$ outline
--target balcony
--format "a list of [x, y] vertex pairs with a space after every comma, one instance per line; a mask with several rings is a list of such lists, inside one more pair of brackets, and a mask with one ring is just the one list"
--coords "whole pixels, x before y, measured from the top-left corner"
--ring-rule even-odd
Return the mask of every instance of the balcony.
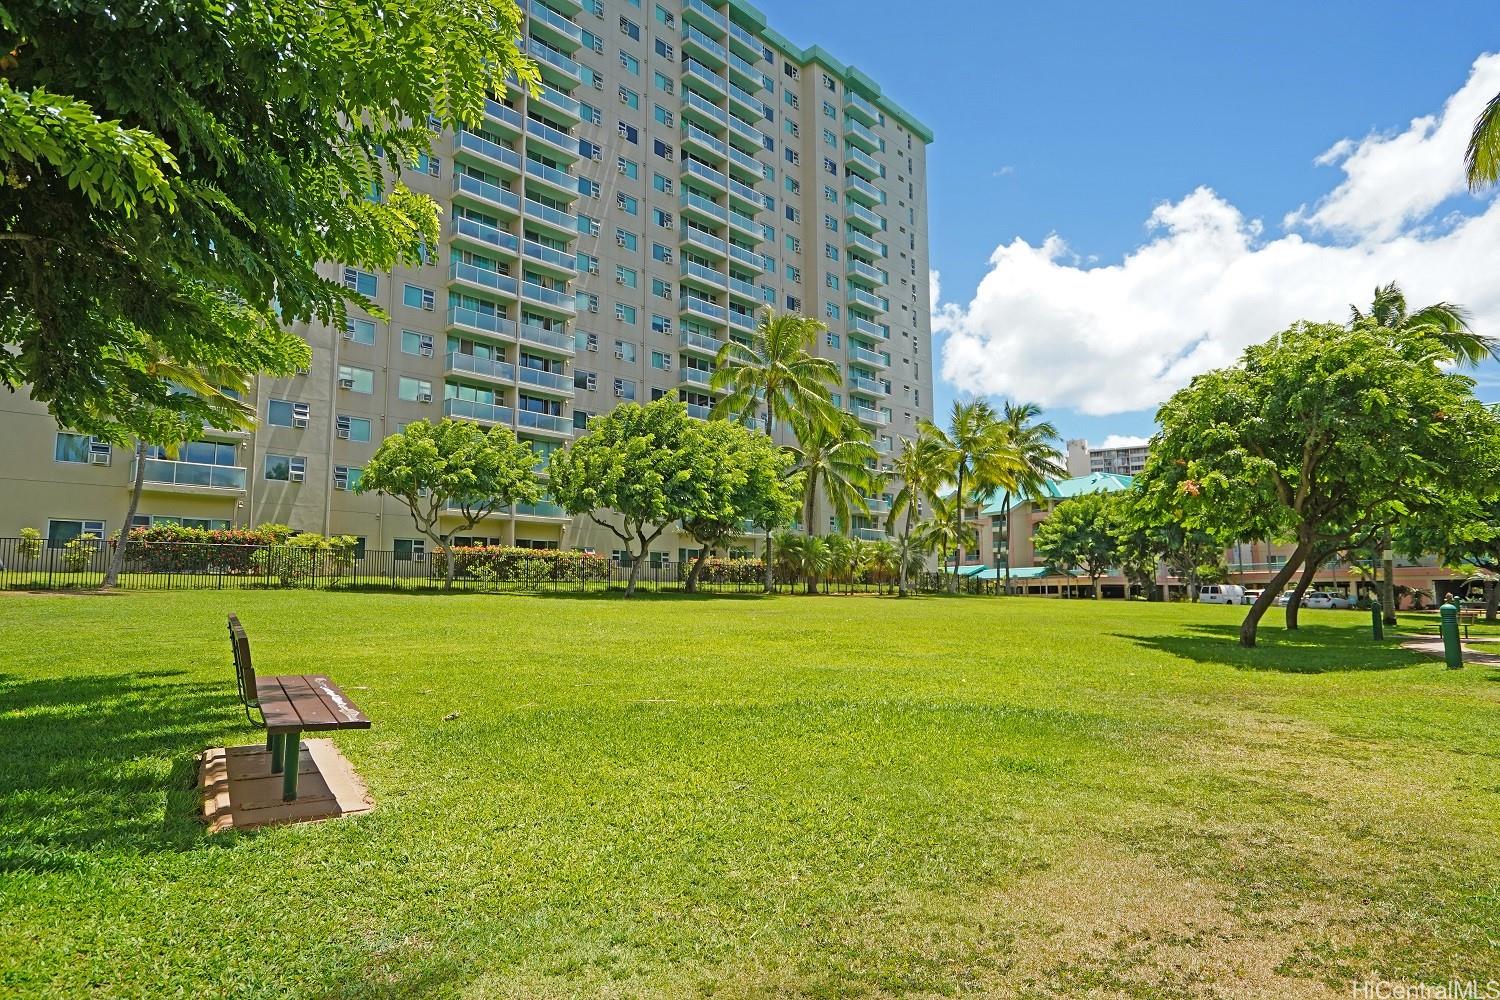
[[576, 216], [540, 202], [528, 197], [525, 201], [525, 207], [528, 220], [546, 224], [569, 237], [577, 237], [577, 220]]
[[513, 296], [518, 292], [518, 282], [514, 277], [461, 261], [455, 261], [450, 264], [450, 282], [461, 284], [494, 294]]
[[766, 209], [764, 200], [753, 187], [736, 180], [730, 179], [728, 183], [729, 194], [732, 202], [737, 201], [739, 205], [752, 214]]
[[576, 299], [572, 293], [551, 288], [524, 279], [520, 284], [520, 292], [522, 297], [529, 302], [539, 305], [571, 317], [576, 315]]
[[889, 310], [889, 301], [856, 286], [848, 286], [848, 302], [852, 305], [857, 305], [878, 314], [883, 314]]
[[761, 290], [751, 283], [738, 278], [730, 274], [728, 284], [730, 294], [739, 296], [754, 302], [757, 306], [763, 302]]
[[731, 20], [728, 25], [729, 40], [731, 47], [733, 47], [752, 63], [758, 63], [763, 57], [763, 45], [750, 30]]
[[888, 537], [884, 529], [865, 527], [861, 527], [852, 529], [852, 536], [863, 541], [883, 541]]
[[850, 332], [879, 341], [887, 341], [889, 334], [886, 328], [872, 321], [856, 316], [849, 316], [847, 323], [847, 328]]
[[756, 327], [756, 321], [753, 312], [745, 312], [729, 309], [728, 314], [730, 324], [740, 329], [747, 331], [753, 331]]
[[494, 142], [464, 130], [455, 133], [453, 150], [455, 158], [466, 159], [476, 159], [483, 165], [513, 174], [519, 173], [521, 166], [520, 155], [513, 150]]
[[687, 415], [695, 419], [706, 421], [712, 418], [712, 407], [697, 404], [689, 403], [686, 406]]
[[551, 329], [527, 323], [523, 323], [518, 326], [518, 334], [520, 342], [544, 348], [550, 351], [572, 357], [576, 353], [572, 337], [557, 329]]
[[528, 239], [521, 242], [522, 253], [530, 260], [563, 273], [565, 277], [571, 278], [576, 275], [577, 259], [573, 253], [559, 250], [541, 243]]
[[749, 178], [748, 183], [754, 183], [764, 178], [764, 172], [762, 166], [756, 158], [734, 147], [727, 147], [731, 177], [736, 169], [742, 171], [744, 177]]
[[852, 256], [848, 256], [846, 272], [850, 280], [857, 280], [865, 283], [873, 287], [882, 287], [889, 283], [888, 273], [882, 269]]
[[745, 149], [752, 153], [756, 153], [763, 149], [763, 133], [758, 129], [744, 122], [738, 116], [730, 115], [728, 119], [730, 130], [730, 142], [738, 141], [740, 148]]
[[557, 371], [546, 371], [523, 364], [516, 369], [517, 380], [524, 387], [537, 389], [541, 391], [570, 397], [574, 395], [575, 387], [573, 376]]
[[758, 69], [736, 54], [729, 52], [729, 76], [752, 93], [766, 88], [766, 78]]
[[690, 226], [683, 226], [680, 230], [680, 240], [684, 244], [722, 259], [728, 252], [726, 241], [721, 238]]
[[757, 274], [764, 274], [767, 270], [765, 258], [751, 249], [743, 247], [738, 244], [730, 243], [728, 249], [728, 256], [737, 263]]
[[683, 114], [685, 118], [691, 115], [696, 116], [702, 122], [707, 123], [707, 127], [721, 130], [727, 128], [729, 115], [726, 111], [696, 92], [684, 89], [683, 94]]
[[865, 507], [871, 515], [888, 514], [891, 509], [891, 502], [882, 498], [872, 497], [863, 497]]
[[684, 146], [691, 144], [707, 155], [718, 160], [724, 159], [728, 154], [728, 148], [724, 142], [716, 138], [707, 132], [693, 125], [684, 123], [682, 134]]
[[851, 341], [848, 350], [848, 356], [850, 361], [879, 369], [888, 369], [890, 365], [889, 355], [868, 349]]
[[856, 405], [849, 410], [860, 422], [878, 427], [887, 427], [890, 423], [890, 417], [880, 411], [873, 408]]
[[729, 182], [727, 177], [724, 173], [695, 160], [684, 158], [682, 162], [683, 173], [720, 189], [725, 189]]
[[711, 385], [712, 372], [702, 369], [683, 367], [680, 371], [680, 379], [681, 383], [707, 388]]
[[731, 81], [728, 86], [729, 99], [733, 102], [750, 117], [757, 120], [763, 117], [764, 106], [760, 100], [751, 93]]
[[713, 95], [723, 94], [728, 83], [724, 77], [699, 60], [688, 57], [682, 61], [682, 74], [685, 83], [695, 83]]
[[579, 101], [572, 97], [543, 84], [540, 88], [537, 98], [541, 103], [575, 121], [581, 121], [581, 109]]
[[535, 504], [525, 503], [520, 503], [506, 509], [519, 518], [555, 520], [564, 520], [568, 518], [566, 511], [556, 503], [548, 501], [543, 501]]
[[443, 416], [475, 421], [481, 423], [508, 426], [512, 424], [512, 409], [505, 405], [455, 398], [444, 399], [443, 408]]
[[846, 218], [850, 225], [859, 227], [872, 235], [885, 231], [887, 225], [885, 219], [876, 213], [860, 205], [851, 202], [845, 207]]
[[868, 152], [874, 153], [881, 149], [881, 140], [874, 132], [854, 119], [847, 119], [845, 123], [846, 139]]
[[446, 373], [463, 375], [485, 380], [511, 384], [514, 380], [515, 370], [512, 364], [496, 360], [453, 352], [446, 355], [445, 368]]
[[877, 437], [873, 443], [873, 447], [878, 454], [885, 455], [891, 454], [894, 450], [893, 445], [888, 439]]
[[728, 219], [730, 226], [736, 229], [740, 234], [758, 242], [764, 241], [764, 231], [761, 225], [749, 216], [736, 210], [731, 209], [728, 214]]
[[693, 25], [689, 24], [684, 26], [681, 38], [683, 52], [697, 55], [709, 65], [721, 69], [727, 64], [728, 54], [724, 46]]
[[[144, 491], [163, 492], [232, 495], [244, 494], [246, 487], [247, 469], [240, 467], [147, 458], [142, 471]], [[132, 479], [136, 468], [132, 462]]]
[[532, 37], [526, 40], [526, 51], [538, 61], [544, 77], [552, 77], [556, 85], [569, 89], [578, 85], [581, 81], [579, 66], [574, 60], [536, 38]]
[[883, 117], [878, 108], [870, 101], [864, 97], [850, 90], [845, 90], [845, 109], [849, 116], [868, 126], [873, 126], [879, 124]]
[[498, 209], [513, 215], [520, 215], [520, 197], [514, 192], [505, 190], [499, 186], [465, 174], [455, 174], [453, 188], [455, 199], [463, 199], [487, 208]]
[[569, 201], [575, 200], [579, 194], [577, 176], [528, 157], [525, 164], [528, 180], [537, 179], [551, 186], [550, 195]]
[[539, 34], [545, 34], [552, 43], [561, 46], [571, 52], [576, 51], [582, 44], [581, 31], [579, 27], [568, 19], [535, 0], [530, 0], [527, 9], [531, 19], [531, 29]]
[[726, 207], [702, 196], [690, 193], [684, 193], [681, 197], [679, 202], [680, 208], [684, 215], [692, 214], [707, 220], [712, 224], [724, 225], [729, 215]]
[[708, 286], [716, 291], [722, 290], [725, 285], [726, 276], [724, 272], [713, 269], [689, 260], [684, 260], [680, 268], [680, 276], [685, 280], [694, 280]]
[[886, 198], [884, 191], [870, 181], [855, 173], [846, 173], [845, 180], [845, 188], [850, 197], [873, 208], [885, 204]]
[[451, 304], [448, 310], [448, 327], [497, 338], [512, 339], [516, 336], [516, 322], [493, 314]]
[[728, 21], [725, 15], [720, 13], [703, 0], [685, 0], [683, 7], [683, 17], [710, 32], [716, 37], [723, 37], [727, 30]]
[[874, 178], [883, 177], [883, 171], [879, 163], [873, 157], [851, 144], [845, 144], [844, 159], [846, 165], [853, 166], [866, 171]]
[[498, 124], [506, 131], [511, 132], [517, 135], [523, 130], [523, 123], [521, 113], [492, 98], [486, 97], [484, 101], [484, 114], [487, 121]]
[[684, 314], [693, 315], [720, 324], [727, 322], [727, 311], [724, 307], [690, 294], [685, 294], [680, 297], [679, 304], [679, 311]]
[[723, 346], [725, 341], [690, 331], [683, 331], [680, 335], [680, 344], [684, 350], [697, 351], [715, 357]]
[[488, 251], [500, 251], [511, 254], [517, 253], [520, 241], [514, 234], [462, 216], [452, 218], [450, 226], [451, 239], [466, 241]]
[[862, 233], [852, 231], [847, 233], [845, 241], [847, 246], [860, 249], [877, 258], [884, 259], [888, 252], [886, 245]]
[[[533, 118], [528, 117], [526, 121], [528, 140], [537, 140], [547, 144], [554, 153], [569, 162], [576, 161], [580, 155], [576, 138], [567, 133], [546, 124]], [[574, 191], [575, 197], [577, 193], [576, 185]]]
[[884, 398], [889, 396], [889, 389], [881, 382], [867, 376], [851, 373], [848, 379], [848, 384], [850, 391], [877, 398]]
[[571, 437], [573, 431], [572, 418], [524, 409], [515, 410], [517, 430], [521, 431]]

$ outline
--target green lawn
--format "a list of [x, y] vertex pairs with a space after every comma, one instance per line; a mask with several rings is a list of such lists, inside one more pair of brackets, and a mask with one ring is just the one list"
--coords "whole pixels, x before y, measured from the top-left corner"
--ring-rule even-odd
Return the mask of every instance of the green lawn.
[[[1500, 978], [1500, 671], [1472, 666], [1460, 672], [1369, 640], [1367, 615], [1308, 611], [1295, 638], [1273, 626], [1253, 653], [1232, 645], [1241, 609], [993, 598], [641, 598], [212, 592], [99, 596], [0, 595], [0, 994], [304, 997], [842, 996], [865, 995], [1348, 996], [1352, 977], [1421, 981]], [[257, 742], [236, 703], [222, 616], [241, 614], [263, 672], [329, 672], [375, 719], [375, 729], [336, 737], [377, 798], [377, 811], [355, 820], [208, 837], [194, 820], [194, 753], [205, 746]]]

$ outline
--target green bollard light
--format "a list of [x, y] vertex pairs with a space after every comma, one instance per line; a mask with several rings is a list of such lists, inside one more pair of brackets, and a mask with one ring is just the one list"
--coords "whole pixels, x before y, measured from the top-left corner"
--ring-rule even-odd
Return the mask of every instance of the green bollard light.
[[1449, 669], [1458, 669], [1463, 666], [1462, 651], [1460, 641], [1458, 618], [1458, 607], [1450, 602], [1446, 602], [1440, 608], [1440, 630], [1443, 641], [1446, 664]]
[[1372, 632], [1374, 640], [1379, 640], [1383, 639], [1383, 627], [1382, 608], [1380, 602], [1377, 600], [1371, 602], [1371, 610]]

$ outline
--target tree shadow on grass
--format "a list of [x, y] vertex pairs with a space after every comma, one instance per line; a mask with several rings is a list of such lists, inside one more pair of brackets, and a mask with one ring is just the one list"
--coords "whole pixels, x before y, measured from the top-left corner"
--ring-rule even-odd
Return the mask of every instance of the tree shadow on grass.
[[1395, 670], [1428, 664], [1430, 659], [1389, 643], [1373, 641], [1365, 629], [1320, 625], [1304, 625], [1294, 631], [1263, 625], [1258, 629], [1256, 649], [1239, 647], [1239, 625], [1205, 624], [1185, 625], [1181, 631], [1168, 635], [1113, 634], [1140, 646], [1198, 662], [1225, 665], [1236, 669], [1301, 674]]
[[198, 822], [197, 753], [236, 724], [237, 705], [226, 685], [182, 680], [183, 672], [159, 670], [35, 679], [0, 673], [0, 871], [64, 871], [78, 869], [100, 854], [189, 850], [206, 845], [205, 827]]

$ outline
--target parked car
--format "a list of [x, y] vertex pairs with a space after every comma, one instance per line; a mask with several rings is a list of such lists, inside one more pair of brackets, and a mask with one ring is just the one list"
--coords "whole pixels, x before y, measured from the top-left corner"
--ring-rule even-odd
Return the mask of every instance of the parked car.
[[1356, 603], [1353, 598], [1341, 594], [1325, 592], [1311, 592], [1304, 595], [1302, 606], [1307, 608], [1318, 609], [1352, 609]]
[[1211, 585], [1200, 586], [1198, 599], [1200, 603], [1211, 604], [1237, 605], [1246, 603], [1244, 587], [1237, 585]]
[[1278, 596], [1275, 601], [1275, 606], [1280, 607], [1286, 607], [1291, 603], [1292, 591], [1288, 590], [1283, 590]]
[[1245, 605], [1253, 604], [1262, 596], [1263, 589], [1251, 589], [1245, 591], [1244, 598]]

